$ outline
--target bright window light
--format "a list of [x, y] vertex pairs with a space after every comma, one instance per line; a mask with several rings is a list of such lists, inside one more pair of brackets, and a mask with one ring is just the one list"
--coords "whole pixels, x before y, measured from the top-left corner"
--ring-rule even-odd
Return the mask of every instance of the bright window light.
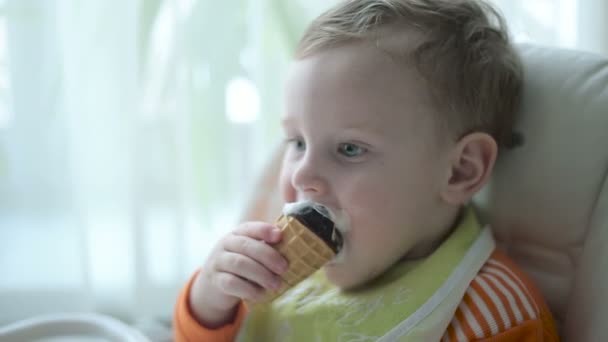
[[9, 127], [12, 119], [12, 113], [6, 104], [6, 100], [1, 98], [0, 103], [0, 129], [4, 129]]
[[[0, 129], [7, 128], [12, 120], [12, 114], [10, 106], [10, 97], [9, 70], [7, 56], [6, 26], [4, 18], [3, 17], [0, 20]], [[0, 2], [0, 6], [4, 3]]]
[[260, 107], [260, 102], [257, 87], [248, 79], [241, 77], [237, 77], [229, 81], [226, 90], [226, 112], [229, 122], [241, 124], [254, 122], [258, 119]]
[[180, 15], [184, 17], [186, 17], [191, 14], [193, 6], [194, 6], [195, 2], [195, 0], [178, 0], [177, 3]]

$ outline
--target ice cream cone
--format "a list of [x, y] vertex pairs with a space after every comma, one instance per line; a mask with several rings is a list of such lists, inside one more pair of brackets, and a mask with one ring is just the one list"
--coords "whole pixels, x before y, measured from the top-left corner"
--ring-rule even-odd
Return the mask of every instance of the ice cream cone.
[[289, 265], [287, 271], [281, 275], [282, 281], [282, 285], [280, 289], [276, 291], [269, 291], [262, 302], [267, 302], [274, 299], [312, 274], [319, 269], [334, 257], [335, 253], [322, 239], [309, 229], [296, 218], [292, 216], [281, 215], [277, 221], [277, 225], [282, 231], [282, 241], [273, 247], [282, 254], [286, 259]]

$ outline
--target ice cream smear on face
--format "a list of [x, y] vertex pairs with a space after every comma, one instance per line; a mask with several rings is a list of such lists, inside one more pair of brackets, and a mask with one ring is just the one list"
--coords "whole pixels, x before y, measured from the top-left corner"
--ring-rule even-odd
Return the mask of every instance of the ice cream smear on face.
[[344, 243], [343, 234], [349, 230], [349, 221], [348, 217], [343, 210], [336, 210], [315, 202], [309, 201], [300, 201], [302, 202], [285, 203], [282, 213], [286, 216], [291, 216], [296, 217], [300, 221], [318, 236], [325, 241], [330, 248], [337, 254], [333, 261], [339, 261], [344, 253]]

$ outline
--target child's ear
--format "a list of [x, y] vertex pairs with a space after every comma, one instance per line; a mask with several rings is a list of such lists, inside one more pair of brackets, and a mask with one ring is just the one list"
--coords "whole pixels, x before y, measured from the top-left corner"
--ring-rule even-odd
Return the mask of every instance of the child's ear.
[[453, 205], [462, 205], [469, 201], [477, 191], [479, 191], [488, 180], [494, 165], [497, 155], [497, 145], [495, 140], [489, 135], [485, 133], [475, 132], [465, 136], [458, 141], [452, 152], [449, 167], [447, 180], [441, 192], [441, 196], [444, 201]]

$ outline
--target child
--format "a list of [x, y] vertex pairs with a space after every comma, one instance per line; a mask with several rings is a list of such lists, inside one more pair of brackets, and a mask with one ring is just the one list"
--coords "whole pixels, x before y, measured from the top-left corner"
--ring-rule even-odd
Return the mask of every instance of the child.
[[270, 304], [246, 307], [242, 300], [254, 302], [280, 286], [280, 276], [288, 264], [271, 246], [281, 240], [281, 232], [269, 222], [244, 222], [217, 244], [199, 273], [187, 284], [177, 304], [175, 323], [177, 341], [281, 340], [328, 341], [422, 340], [553, 341], [558, 339], [547, 305], [529, 280], [505, 255], [494, 249], [494, 241], [489, 230], [480, 228], [468, 201], [488, 180], [500, 147], [509, 147], [514, 112], [520, 97], [522, 72], [517, 55], [509, 43], [503, 21], [489, 5], [473, 0], [352, 0], [341, 3], [315, 20], [302, 38], [287, 82], [286, 107], [283, 125], [287, 143], [279, 182], [284, 202], [310, 200], [347, 215], [350, 224], [342, 229], [344, 247], [341, 257]]

